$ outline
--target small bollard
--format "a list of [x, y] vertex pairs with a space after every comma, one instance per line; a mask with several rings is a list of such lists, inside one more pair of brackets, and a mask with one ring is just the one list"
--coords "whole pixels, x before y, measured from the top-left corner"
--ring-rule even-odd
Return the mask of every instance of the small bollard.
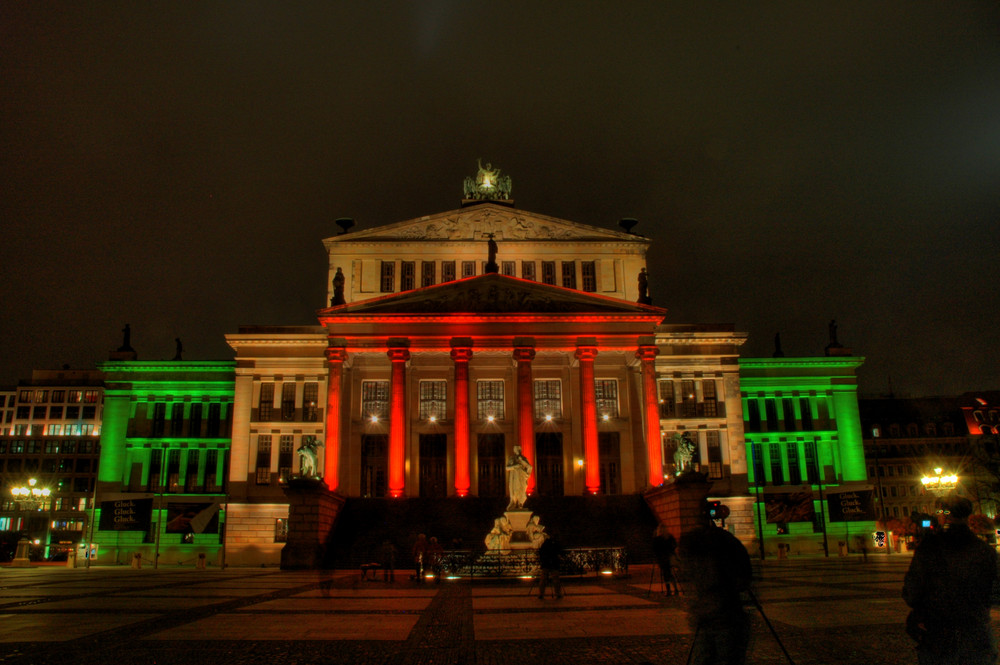
[[138, 570], [142, 568], [142, 556], [140, 552], [135, 552], [133, 555], [131, 566], [134, 569]]
[[202, 552], [198, 554], [196, 565], [197, 569], [202, 570], [206, 570], [206, 554]]
[[69, 568], [77, 568], [77, 553], [75, 549], [72, 549], [67, 552], [66, 567]]

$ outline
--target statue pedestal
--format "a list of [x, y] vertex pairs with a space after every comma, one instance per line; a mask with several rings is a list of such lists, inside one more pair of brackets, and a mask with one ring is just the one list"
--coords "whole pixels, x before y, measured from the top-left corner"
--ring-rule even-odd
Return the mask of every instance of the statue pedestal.
[[15, 556], [11, 563], [11, 567], [31, 567], [31, 564], [29, 556], [31, 543], [27, 538], [22, 538], [18, 541]]
[[335, 520], [344, 503], [344, 499], [330, 491], [322, 481], [310, 478], [291, 479], [284, 490], [289, 502], [289, 516], [287, 542], [281, 551], [280, 564], [281, 569], [309, 569], [318, 568], [322, 562], [323, 550]]
[[505, 515], [512, 529], [509, 546], [509, 550], [515, 550], [534, 549], [529, 536], [526, 530], [528, 524], [533, 513], [527, 510], [518, 510], [516, 511], [506, 511]]

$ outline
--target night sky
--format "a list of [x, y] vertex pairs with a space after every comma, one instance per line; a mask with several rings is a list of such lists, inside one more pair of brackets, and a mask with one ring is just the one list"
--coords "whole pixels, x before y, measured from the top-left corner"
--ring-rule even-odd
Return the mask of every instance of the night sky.
[[635, 231], [651, 238], [651, 294], [673, 322], [727, 322], [751, 334], [744, 355], [770, 355], [779, 330], [786, 355], [822, 355], [830, 318], [839, 323], [839, 341], [867, 359], [861, 373], [863, 391], [915, 396], [1000, 387], [1000, 3], [761, 2], [487, 3], [443, 0], [424, 3], [253, 3], [2, 3], [0, 13], [0, 385], [12, 385], [36, 368], [90, 367], [120, 344], [123, 324], [132, 323], [133, 345], [143, 359], [171, 358], [178, 335], [189, 359], [231, 358], [223, 336], [243, 324], [311, 324], [325, 299], [326, 259], [321, 238], [337, 234], [336, 217], [354, 217], [360, 230], [459, 207], [462, 181], [481, 158], [511, 176], [517, 208], [612, 229], [623, 216], [641, 220]]

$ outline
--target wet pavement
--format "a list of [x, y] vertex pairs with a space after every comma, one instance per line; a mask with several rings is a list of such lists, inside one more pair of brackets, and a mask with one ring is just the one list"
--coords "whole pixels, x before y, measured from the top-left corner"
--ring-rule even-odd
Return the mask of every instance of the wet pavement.
[[[316, 573], [258, 569], [198, 570], [183, 568], [133, 570], [125, 567], [0, 569], [0, 664], [94, 663], [229, 664], [391, 663], [395, 664], [586, 665], [590, 663], [684, 663], [692, 640], [682, 597], [665, 596], [650, 566], [633, 566], [629, 578], [582, 577], [567, 580], [565, 598], [539, 600], [531, 581], [445, 581], [439, 585], [414, 583], [408, 573], [398, 572], [395, 583], [361, 580], [357, 571], [338, 571], [327, 590]], [[916, 663], [916, 654], [902, 627], [907, 611], [899, 592], [910, 557], [903, 555], [862, 561], [858, 558], [796, 559], [759, 564], [755, 591], [764, 612], [795, 662], [801, 665], [843, 663]], [[757, 609], [750, 606], [753, 630], [748, 663], [788, 662]]]

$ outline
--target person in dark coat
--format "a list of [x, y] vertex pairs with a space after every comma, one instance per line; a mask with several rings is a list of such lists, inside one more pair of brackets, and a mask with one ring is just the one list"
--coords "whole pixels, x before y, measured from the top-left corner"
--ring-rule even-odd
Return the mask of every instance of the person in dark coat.
[[970, 531], [967, 521], [972, 512], [972, 502], [962, 497], [949, 497], [939, 502], [938, 517], [941, 528], [924, 538], [917, 548], [905, 578], [902, 593], [904, 601], [913, 609], [907, 620], [907, 632], [917, 641], [918, 661], [921, 665], [988, 665], [996, 662], [997, 648], [990, 624], [990, 594], [997, 575], [997, 556], [994, 550]]
[[661, 573], [661, 577], [666, 589], [666, 595], [679, 594], [673, 571], [673, 566], [677, 543], [673, 535], [661, 524], [657, 528], [652, 541], [652, 549]]
[[555, 535], [550, 532], [538, 549], [539, 564], [541, 572], [538, 598], [543, 600], [547, 584], [551, 581], [557, 598], [563, 598], [563, 592], [560, 577], [560, 567], [563, 550]]
[[710, 517], [707, 502], [703, 507], [703, 525], [683, 534], [678, 549], [683, 580], [688, 601], [689, 619], [695, 631], [690, 662], [696, 665], [742, 665], [745, 661], [749, 637], [749, 621], [740, 595], [749, 590], [752, 579], [752, 568], [749, 555], [743, 544], [729, 532], [716, 526]]

